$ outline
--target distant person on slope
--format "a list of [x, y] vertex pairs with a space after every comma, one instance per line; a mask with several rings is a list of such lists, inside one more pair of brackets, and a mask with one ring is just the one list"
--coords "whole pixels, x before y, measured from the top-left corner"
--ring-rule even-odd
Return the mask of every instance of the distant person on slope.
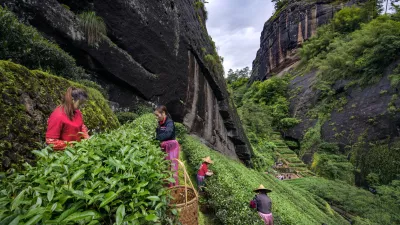
[[173, 162], [174, 159], [179, 159], [179, 149], [180, 151], [179, 143], [175, 139], [175, 128], [174, 123], [169, 114], [167, 110], [166, 106], [160, 105], [162, 106], [157, 106], [154, 112], [159, 124], [156, 130], [156, 139], [161, 142], [161, 149], [167, 153], [166, 160], [170, 160], [172, 164], [171, 169], [174, 173], [175, 183], [170, 183], [169, 186], [170, 187], [177, 185], [179, 185], [178, 175], [178, 171], [179, 167], [178, 162]]
[[46, 142], [48, 145], [52, 145], [54, 150], [64, 150], [68, 146], [68, 142], [77, 141], [81, 141], [81, 139], [88, 139], [89, 137], [87, 128], [84, 124], [82, 114], [78, 107], [83, 105], [88, 98], [87, 94], [84, 90], [77, 88], [69, 87], [62, 100], [62, 104], [55, 109], [49, 117], [46, 135]]
[[213, 163], [213, 162], [210, 157], [211, 156], [207, 156], [207, 157], [202, 159], [203, 162], [202, 163], [198, 171], [197, 175], [197, 179], [198, 189], [199, 191], [203, 191], [202, 188], [203, 188], [205, 183], [204, 181], [206, 176], [212, 176], [213, 174], [214, 173], [210, 170], [208, 170], [208, 165]]
[[267, 193], [271, 192], [271, 190], [267, 189], [261, 184], [258, 188], [254, 190], [257, 194], [254, 198], [254, 199], [250, 201], [250, 207], [252, 208], [256, 208], [260, 217], [261, 217], [265, 224], [266, 225], [273, 225], [273, 218], [271, 210], [272, 206], [272, 204], [271, 200], [267, 195]]

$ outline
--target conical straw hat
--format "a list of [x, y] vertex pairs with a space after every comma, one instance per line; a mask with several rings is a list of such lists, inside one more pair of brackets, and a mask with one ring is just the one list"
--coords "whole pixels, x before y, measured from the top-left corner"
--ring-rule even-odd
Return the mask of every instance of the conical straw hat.
[[205, 162], [210, 164], [214, 163], [213, 162], [210, 157], [211, 156], [207, 156], [207, 157], [202, 159], [204, 163]]
[[266, 188], [261, 184], [260, 185], [257, 189], [254, 190], [255, 192], [261, 190], [265, 190], [267, 193], [270, 192], [272, 191]]

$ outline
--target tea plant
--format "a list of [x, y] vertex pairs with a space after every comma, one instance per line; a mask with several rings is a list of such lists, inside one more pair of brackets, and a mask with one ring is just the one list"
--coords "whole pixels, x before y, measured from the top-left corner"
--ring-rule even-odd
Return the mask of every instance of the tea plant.
[[89, 140], [74, 144], [74, 148], [68, 148], [63, 152], [52, 152], [50, 147], [34, 152], [39, 158], [35, 167], [26, 165], [26, 172], [12, 174], [1, 181], [0, 204], [0, 224], [133, 224], [165, 224], [171, 219], [166, 218], [169, 198], [164, 183], [170, 179], [171, 174], [166, 172], [168, 166], [163, 154], [159, 148], [158, 143], [153, 140], [156, 123], [152, 115], [148, 114], [139, 118], [132, 123], [127, 124], [116, 130], [95, 136]]

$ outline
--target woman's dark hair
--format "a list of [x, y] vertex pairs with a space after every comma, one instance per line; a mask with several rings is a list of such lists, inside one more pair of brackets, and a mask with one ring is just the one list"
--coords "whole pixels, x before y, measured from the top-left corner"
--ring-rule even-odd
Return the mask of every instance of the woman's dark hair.
[[167, 109], [168, 108], [164, 105], [159, 105], [155, 108], [155, 112], [156, 111], [160, 113], [165, 112], [165, 113], [169, 118], [170, 116]]
[[78, 88], [73, 87], [69, 87], [66, 92], [63, 98], [61, 106], [62, 106], [67, 116], [70, 120], [72, 120], [74, 115], [74, 107], [73, 100], [77, 101], [78, 100], [87, 100], [88, 98], [88, 96], [85, 90]]

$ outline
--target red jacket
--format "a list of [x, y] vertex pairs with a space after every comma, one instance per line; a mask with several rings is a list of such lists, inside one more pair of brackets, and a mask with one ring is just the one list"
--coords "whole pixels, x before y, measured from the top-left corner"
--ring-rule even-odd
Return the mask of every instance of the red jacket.
[[57, 107], [50, 116], [48, 120], [48, 125], [46, 135], [46, 144], [52, 144], [55, 150], [61, 150], [65, 149], [67, 145], [65, 142], [77, 141], [81, 141], [81, 139], [85, 139], [89, 138], [88, 132], [86, 127], [83, 122], [82, 114], [79, 110], [75, 110], [74, 116], [72, 120], [70, 120], [62, 108], [63, 107]]
[[202, 165], [201, 165], [199, 170], [198, 171], [198, 175], [201, 176], [205, 176], [208, 171], [208, 167], [207, 163], [202, 163]]

